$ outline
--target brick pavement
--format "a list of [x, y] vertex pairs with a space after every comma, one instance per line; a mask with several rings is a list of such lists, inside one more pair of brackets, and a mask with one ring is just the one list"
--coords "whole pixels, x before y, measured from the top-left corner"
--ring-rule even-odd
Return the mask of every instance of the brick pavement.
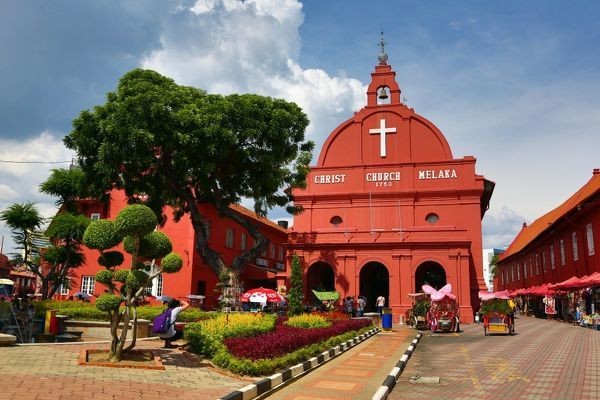
[[89, 400], [159, 400], [176, 398], [181, 400], [216, 399], [257, 379], [243, 379], [231, 375], [214, 367], [207, 361], [187, 352], [176, 349], [162, 349], [163, 342], [158, 340], [138, 341], [136, 349], [155, 349], [160, 354], [166, 369], [162, 371], [121, 368], [111, 368], [76, 365], [81, 348], [107, 348], [108, 344], [83, 343], [79, 344], [61, 344], [5, 347], [0, 349], [0, 400], [72, 400], [78, 398]]
[[405, 326], [394, 326], [392, 332], [381, 332], [364, 342], [351, 349], [306, 375], [264, 398], [275, 400], [364, 400], [371, 399], [375, 394], [392, 369], [400, 359], [415, 336], [417, 332]]
[[[465, 330], [459, 334], [437, 334], [425, 333], [418, 347], [388, 399], [392, 400], [409, 399], [521, 399], [526, 400], [579, 399], [600, 399], [600, 385], [597, 379], [600, 356], [600, 332], [563, 323], [521, 316], [516, 322], [517, 335], [511, 336], [496, 335], [484, 337], [482, 325], [472, 325], [461, 327]], [[418, 375], [424, 377], [440, 377], [440, 384], [411, 383], [411, 378]]]
[[[0, 349], [0, 400], [72, 400], [76, 398], [95, 400], [159, 400], [176, 398], [182, 400], [216, 399], [260, 379], [256, 378], [241, 379], [212, 366], [209, 362], [187, 352], [176, 349], [162, 349], [162, 340], [138, 341], [137, 349], [152, 349], [160, 353], [165, 371], [85, 366], [76, 365], [81, 347], [91, 349], [108, 348], [108, 343], [55, 344], [28, 346], [15, 346]], [[297, 394], [284, 398], [291, 399], [369, 399], [377, 390], [391, 369], [398, 361], [415, 335], [415, 331], [405, 327], [394, 327], [392, 332], [380, 333], [321, 366], [288, 386], [284, 390], [298, 383], [301, 388], [299, 393], [311, 392], [302, 398]], [[302, 388], [302, 379], [311, 378], [308, 388]], [[281, 391], [267, 398], [277, 398], [286, 392]]]

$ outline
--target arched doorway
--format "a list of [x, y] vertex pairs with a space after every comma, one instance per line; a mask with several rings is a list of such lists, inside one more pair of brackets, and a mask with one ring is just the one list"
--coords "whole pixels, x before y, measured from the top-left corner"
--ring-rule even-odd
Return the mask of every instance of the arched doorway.
[[359, 296], [365, 296], [367, 304], [365, 310], [367, 312], [376, 311], [375, 302], [378, 296], [384, 296], [386, 299], [386, 306], [389, 306], [389, 276], [387, 268], [382, 264], [378, 262], [369, 262], [360, 270], [360, 291]]
[[324, 262], [316, 262], [308, 268], [306, 275], [307, 300], [306, 305], [313, 305], [314, 297], [312, 290], [321, 291], [335, 291], [335, 281], [333, 268], [328, 264]]
[[439, 263], [432, 261], [428, 261], [421, 264], [417, 269], [415, 273], [415, 291], [417, 292], [421, 291], [421, 287], [425, 284], [427, 284], [438, 290], [444, 286], [447, 283], [446, 278], [446, 274], [444, 269]]

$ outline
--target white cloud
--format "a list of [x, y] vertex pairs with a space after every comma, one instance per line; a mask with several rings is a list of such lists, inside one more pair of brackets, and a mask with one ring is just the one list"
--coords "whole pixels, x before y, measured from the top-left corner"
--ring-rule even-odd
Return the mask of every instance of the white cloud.
[[[153, 52], [141, 62], [143, 66], [174, 78], [179, 83], [202, 88], [210, 92], [224, 94], [249, 92], [288, 99], [299, 104], [309, 117], [311, 124], [307, 131], [308, 136], [320, 146], [332, 129], [366, 103], [366, 87], [359, 80], [332, 76], [320, 69], [303, 69], [297, 62], [301, 43], [298, 30], [303, 21], [302, 5], [296, 1], [260, 0], [241, 2], [232, 2], [220, 0], [197, 1], [187, 14], [167, 21], [161, 49]], [[179, 29], [182, 17], [186, 28], [187, 34], [181, 35]]]

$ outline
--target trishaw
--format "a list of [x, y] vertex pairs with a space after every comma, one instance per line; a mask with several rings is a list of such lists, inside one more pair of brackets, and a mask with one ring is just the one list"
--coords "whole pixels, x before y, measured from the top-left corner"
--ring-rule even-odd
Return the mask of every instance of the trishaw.
[[495, 292], [490, 292], [480, 291], [479, 298], [482, 300], [480, 308], [480, 315], [483, 315], [484, 336], [494, 333], [500, 333], [512, 335], [514, 332], [514, 311], [509, 304], [510, 297], [507, 291]]
[[458, 332], [460, 328], [459, 308], [457, 303], [456, 296], [451, 293], [451, 285], [447, 284], [439, 290], [437, 290], [428, 285], [423, 285], [422, 288], [424, 292], [430, 296], [431, 304], [427, 317], [431, 330], [434, 333], [438, 331], [449, 332]]
[[430, 308], [430, 300], [428, 295], [424, 293], [416, 293], [414, 294], [409, 294], [409, 296], [413, 302], [411, 309], [407, 310], [405, 313], [405, 318], [409, 326], [415, 329], [422, 330], [429, 329], [429, 322], [427, 318], [427, 315]]

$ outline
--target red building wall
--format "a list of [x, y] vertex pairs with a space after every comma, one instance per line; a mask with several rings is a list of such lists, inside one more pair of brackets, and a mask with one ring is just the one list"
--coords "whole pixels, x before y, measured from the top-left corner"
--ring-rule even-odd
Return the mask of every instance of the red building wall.
[[[494, 288], [514, 290], [564, 281], [574, 276], [580, 277], [600, 271], [600, 169], [594, 169], [592, 177], [584, 186], [557, 208], [541, 216], [529, 226], [525, 225], [500, 259], [497, 265], [499, 272], [494, 279]], [[564, 248], [564, 264], [561, 255], [561, 240]], [[574, 235], [576, 243], [577, 252], [574, 248]], [[554, 260], [554, 267], [552, 263], [552, 253]]]
[[[159, 228], [170, 238], [173, 244], [173, 251], [181, 255], [185, 264], [181, 271], [175, 274], [163, 274], [163, 287], [162, 294], [177, 298], [183, 298], [191, 294], [206, 295], [204, 306], [209, 309], [215, 306], [219, 294], [215, 291], [217, 278], [194, 249], [195, 235], [189, 217], [185, 215], [179, 222], [175, 222], [168, 208], [168, 219], [164, 226]], [[247, 289], [260, 286], [270, 286], [274, 288], [285, 286], [285, 258], [280, 256], [280, 248], [282, 249], [287, 237], [285, 229], [264, 218], [259, 218], [252, 212], [240, 206], [231, 206], [235, 211], [255, 219], [261, 231], [275, 247], [275, 255], [268, 249], [258, 262], [248, 266], [242, 276]], [[210, 224], [210, 245], [221, 254], [226, 264], [230, 264], [235, 256], [241, 252], [242, 231], [246, 234], [248, 248], [253, 244], [251, 236], [233, 221], [219, 216], [213, 207], [203, 206], [201, 211]], [[115, 190], [110, 193], [110, 200], [107, 205], [93, 201], [85, 201], [81, 203], [83, 214], [89, 217], [94, 213], [99, 213], [101, 219], [113, 219], [127, 205], [124, 192]], [[72, 280], [73, 288], [63, 298], [81, 290], [82, 277], [93, 277], [102, 267], [97, 263], [99, 251], [84, 248], [86, 263], [76, 271], [76, 275]], [[227, 247], [225, 239], [228, 227], [234, 231], [234, 247]], [[106, 288], [102, 284], [95, 282], [94, 295], [101, 295]], [[129, 254], [125, 253], [126, 259], [122, 266], [128, 266], [131, 260]], [[122, 246], [117, 249], [123, 251]]]

